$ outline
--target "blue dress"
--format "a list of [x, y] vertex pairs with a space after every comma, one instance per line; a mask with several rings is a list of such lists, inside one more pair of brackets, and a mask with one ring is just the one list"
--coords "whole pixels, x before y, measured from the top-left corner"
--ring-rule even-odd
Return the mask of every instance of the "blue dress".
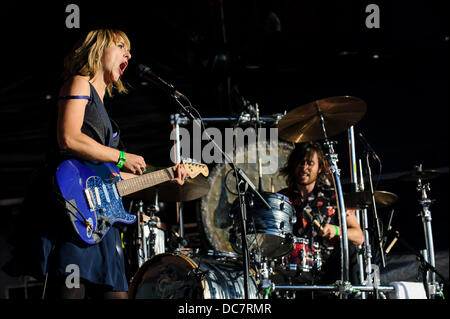
[[[73, 265], [78, 266], [81, 278], [93, 284], [109, 287], [110, 291], [128, 291], [124, 256], [119, 228], [112, 226], [100, 243], [92, 245], [87, 244], [78, 239], [61, 206], [57, 203], [55, 194], [57, 190], [52, 177], [59, 162], [65, 159], [68, 155], [56, 149], [48, 159], [46, 169], [41, 171], [31, 184], [23, 206], [19, 229], [22, 233], [18, 232], [13, 253], [14, 259], [3, 269], [11, 275], [30, 275], [38, 279], [43, 279], [47, 273], [62, 278], [73, 273]], [[82, 132], [104, 145], [117, 148], [119, 144], [120, 133], [114, 122], [111, 121], [103, 104], [94, 87], [90, 83], [90, 99], [86, 106]]]

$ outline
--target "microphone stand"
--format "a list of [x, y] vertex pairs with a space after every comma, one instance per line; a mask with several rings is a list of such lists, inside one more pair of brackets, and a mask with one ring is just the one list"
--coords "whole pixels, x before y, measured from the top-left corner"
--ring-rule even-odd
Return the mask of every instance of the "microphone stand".
[[377, 230], [378, 241], [378, 245], [380, 252], [383, 268], [386, 266], [385, 261], [385, 257], [383, 249], [382, 237], [380, 224], [377, 212], [376, 204], [375, 199], [375, 194], [373, 186], [371, 170], [369, 161], [369, 157], [370, 153], [365, 150], [364, 151], [366, 159], [366, 171], [368, 176], [369, 188], [370, 193], [372, 202], [372, 209], [374, 214], [375, 222]]
[[[249, 253], [248, 249], [246, 225], [247, 215], [245, 197], [246, 190], [249, 189], [254, 193], [268, 209], [272, 209], [271, 207], [259, 192], [255, 186], [250, 180], [243, 170], [237, 167], [229, 157], [206, 131], [204, 133], [209, 141], [214, 145], [217, 150], [219, 150], [233, 170], [236, 180], [236, 188], [238, 195], [241, 218], [242, 247], [244, 278], [244, 298], [248, 299], [249, 258]], [[180, 106], [182, 111], [179, 113], [184, 113], [194, 124], [195, 117], [179, 100], [180, 95], [178, 91], [174, 91], [179, 94], [171, 94], [175, 101]], [[188, 100], [187, 98], [182, 95], [186, 100]], [[242, 187], [243, 191], [240, 191]]]

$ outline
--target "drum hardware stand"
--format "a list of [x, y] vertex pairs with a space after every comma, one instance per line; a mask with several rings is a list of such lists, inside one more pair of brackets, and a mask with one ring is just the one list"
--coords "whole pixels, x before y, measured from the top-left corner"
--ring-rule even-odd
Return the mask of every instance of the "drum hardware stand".
[[272, 270], [268, 265], [267, 258], [264, 258], [262, 262], [260, 263], [261, 265], [260, 273], [261, 279], [261, 289], [264, 294], [264, 299], [268, 299], [269, 294], [272, 289], [273, 285], [271, 281], [270, 276], [272, 272]]
[[[179, 164], [181, 157], [180, 147], [180, 142], [179, 135], [180, 137], [179, 127], [180, 123], [184, 123], [183, 119], [180, 118], [180, 114], [171, 114], [171, 123], [174, 129], [175, 129], [176, 139], [174, 142], [176, 147], [175, 150], [175, 162]], [[178, 220], [179, 232], [179, 237], [177, 237], [178, 241], [179, 248], [183, 248], [186, 242], [184, 239], [184, 229], [183, 206], [183, 202], [176, 202], [176, 207]], [[182, 105], [178, 100], [181, 95], [173, 93], [172, 97], [181, 105]]]
[[435, 267], [431, 265], [430, 261], [427, 259], [429, 255], [426, 249], [419, 251], [415, 250], [407, 241], [400, 237], [399, 231], [391, 231], [395, 236], [393, 241], [390, 246], [397, 241], [402, 245], [409, 251], [416, 256], [416, 258], [420, 263], [419, 271], [422, 272], [423, 281], [426, 294], [428, 298], [435, 299], [442, 296], [442, 288], [440, 284], [436, 282], [434, 286], [430, 285], [432, 284], [428, 280], [430, 272], [435, 274], [441, 279], [443, 284], [448, 285], [448, 281], [444, 277]]
[[143, 219], [144, 211], [143, 206], [144, 204], [142, 200], [140, 200], [138, 206], [139, 204], [138, 212], [137, 210], [138, 230], [138, 236], [137, 241], [138, 239], [137, 250], [138, 264], [140, 268], [145, 262], [148, 258], [147, 242], [145, 236], [145, 228], [144, 230], [145, 225]]
[[[364, 236], [363, 251], [366, 268], [365, 266], [365, 272], [363, 272], [365, 275], [363, 283], [365, 285], [372, 286], [373, 282], [370, 280], [372, 272], [372, 251], [370, 241], [369, 227], [367, 213], [367, 207], [362, 208], [362, 228]], [[359, 189], [362, 193], [364, 190], [364, 179], [363, 174], [362, 163], [359, 159], [359, 164], [360, 180]]]
[[[219, 150], [228, 162], [228, 163], [235, 172], [236, 184], [240, 206], [241, 218], [241, 225], [243, 256], [244, 261], [243, 265], [244, 275], [244, 293], [245, 299], [248, 299], [248, 289], [249, 267], [249, 255], [247, 241], [246, 222], [247, 218], [245, 198], [244, 197], [245, 193], [248, 188], [261, 200], [268, 209], [271, 209], [271, 207], [257, 190], [255, 186], [241, 169], [235, 166], [233, 162], [230, 158], [205, 130], [205, 135], [209, 141], [213, 144], [216, 149]], [[180, 94], [171, 93], [171, 95], [180, 107], [183, 113], [194, 123], [195, 119], [194, 115], [188, 110], [188, 108], [179, 101]], [[178, 117], [175, 126], [177, 137], [177, 150], [179, 156], [179, 144]], [[182, 95], [189, 103], [189, 108], [194, 109], [188, 99]], [[240, 191], [242, 186], [244, 191]]]
[[156, 243], [156, 234], [154, 229], [157, 225], [157, 222], [153, 219], [157, 216], [155, 214], [159, 212], [158, 191], [156, 187], [155, 194], [155, 199], [154, 203], [150, 206], [149, 212], [150, 210], [150, 216], [149, 214], [150, 219], [147, 223], [149, 231], [149, 242], [147, 246], [147, 256], [148, 258], [156, 254], [156, 249], [155, 251]]
[[[198, 121], [209, 122], [238, 122], [243, 124], [254, 121], [249, 113], [245, 113], [239, 117], [210, 117], [194, 118]], [[285, 114], [277, 113], [272, 116], [260, 116], [259, 119], [261, 123], [272, 123], [276, 124]], [[179, 123], [182, 125], [186, 125], [191, 121], [186, 117], [179, 117]], [[180, 114], [174, 114], [179, 115]]]
[[[337, 281], [335, 285], [328, 286], [316, 285], [297, 285], [299, 286], [291, 285], [273, 285], [273, 290], [295, 290], [318, 291], [324, 291], [335, 292], [341, 295], [346, 295], [358, 292], [373, 292], [374, 288], [367, 286], [352, 286], [349, 282]], [[396, 289], [392, 286], [378, 286], [377, 290], [381, 292], [392, 292]]]
[[[327, 135], [323, 115], [317, 102], [316, 105], [321, 126], [324, 137], [324, 147], [326, 150], [325, 157], [328, 162], [330, 169], [333, 174], [333, 179], [337, 195], [337, 205], [339, 214], [342, 233], [340, 237], [341, 251], [341, 284], [346, 286], [349, 281], [349, 267], [348, 244], [346, 213], [342, 188], [340, 180], [340, 171], [337, 166], [338, 159], [333, 147], [333, 142], [329, 141]], [[346, 293], [341, 293], [340, 295], [341, 299], [346, 299]]]
[[[259, 140], [259, 130], [261, 127], [262, 120], [261, 122], [260, 118], [259, 107], [257, 103], [256, 102], [255, 107], [254, 107], [247, 103], [249, 102], [245, 102], [247, 106], [247, 110], [249, 111], [251, 117], [252, 114], [255, 118], [251, 118], [250, 122], [255, 123], [256, 139], [256, 158], [258, 170], [258, 189], [260, 193], [264, 192], [263, 188], [262, 175], [262, 167], [260, 155]], [[240, 119], [242, 116], [242, 114], [241, 115]]]
[[423, 185], [420, 176], [422, 172], [422, 164], [415, 166], [418, 177], [416, 190], [421, 193], [421, 200], [418, 200], [422, 207], [421, 215], [424, 228], [425, 240], [426, 248], [421, 259], [420, 257], [424, 278], [425, 290], [429, 299], [435, 299], [440, 293], [440, 286], [436, 280], [435, 258], [434, 247], [431, 223], [432, 217], [429, 208], [434, 200], [429, 199], [427, 193], [431, 189], [429, 183]]
[[[351, 181], [353, 187], [353, 191], [357, 192], [360, 191], [357, 174], [357, 168], [355, 150], [354, 128], [352, 125], [348, 130], [349, 149]], [[358, 245], [357, 248], [358, 252], [357, 257], [359, 272], [359, 283], [364, 286], [365, 280], [365, 275], [363, 255], [363, 249], [362, 245]], [[360, 215], [361, 211], [356, 209], [356, 217], [359, 223], [363, 225], [366, 224], [366, 221], [362, 220]], [[362, 291], [361, 295], [361, 299], [366, 299], [366, 293]], [[365, 213], [367, 212], [363, 212], [362, 218], [366, 218]]]

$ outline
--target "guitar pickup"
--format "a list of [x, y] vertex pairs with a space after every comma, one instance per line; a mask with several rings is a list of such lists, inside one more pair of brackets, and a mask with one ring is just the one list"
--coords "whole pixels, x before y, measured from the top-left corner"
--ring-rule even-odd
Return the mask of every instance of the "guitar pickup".
[[101, 199], [98, 187], [94, 187], [94, 191], [96, 198], [97, 204], [100, 208], [102, 206]]
[[114, 195], [117, 201], [118, 199], [119, 201], [119, 195], [115, 184], [112, 184], [112, 187]]
[[111, 202], [107, 188], [105, 184], [102, 184], [103, 194], [104, 192], [105, 197], [107, 202], [109, 203]]
[[88, 189], [88, 188], [84, 190], [85, 195], [88, 203], [88, 205], [91, 211], [93, 211], [95, 207], [95, 206], [90, 189]]

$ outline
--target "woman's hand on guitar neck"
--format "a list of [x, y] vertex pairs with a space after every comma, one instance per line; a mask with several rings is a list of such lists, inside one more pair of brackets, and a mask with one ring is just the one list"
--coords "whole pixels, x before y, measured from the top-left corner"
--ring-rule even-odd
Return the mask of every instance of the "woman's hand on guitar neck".
[[183, 185], [186, 178], [190, 176], [183, 166], [179, 163], [176, 166], [177, 176], [171, 180], [174, 182], [180, 185]]
[[145, 160], [142, 156], [130, 153], [125, 153], [125, 163], [123, 164], [123, 168], [125, 172], [128, 172], [137, 175], [142, 175], [145, 170], [146, 166]]

